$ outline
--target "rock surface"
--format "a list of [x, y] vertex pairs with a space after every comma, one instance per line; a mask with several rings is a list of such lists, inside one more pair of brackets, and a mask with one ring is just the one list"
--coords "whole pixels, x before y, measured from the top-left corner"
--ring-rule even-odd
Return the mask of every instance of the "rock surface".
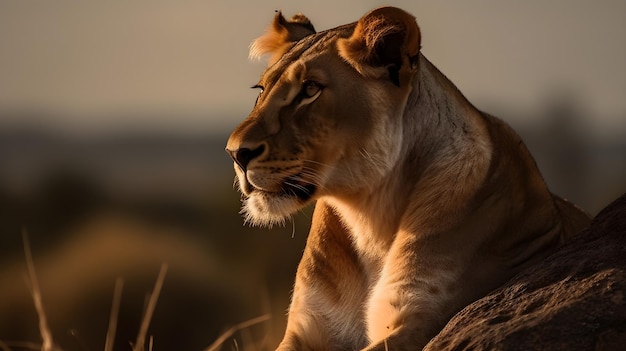
[[504, 286], [470, 305], [454, 316], [448, 324], [424, 349], [430, 351], [459, 350], [626, 350], [626, 193], [596, 216], [588, 229], [582, 232], [569, 243], [544, 261], [515, 277]]

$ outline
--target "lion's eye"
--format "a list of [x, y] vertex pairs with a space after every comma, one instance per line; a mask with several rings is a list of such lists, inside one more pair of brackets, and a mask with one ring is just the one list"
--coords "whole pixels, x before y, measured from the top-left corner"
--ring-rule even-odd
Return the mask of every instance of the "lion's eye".
[[258, 84], [251, 87], [253, 89], [260, 89], [259, 95], [257, 97], [255, 103], [255, 105], [257, 105], [260, 97], [264, 90], [264, 87]]
[[260, 90], [259, 95], [263, 93], [264, 89], [264, 87], [260, 85], [259, 86], [258, 84], [251, 87], [253, 89], [258, 89]]
[[305, 81], [303, 84], [302, 88], [301, 93], [304, 98], [311, 98], [315, 96], [321, 91], [322, 87], [317, 83], [313, 81]]

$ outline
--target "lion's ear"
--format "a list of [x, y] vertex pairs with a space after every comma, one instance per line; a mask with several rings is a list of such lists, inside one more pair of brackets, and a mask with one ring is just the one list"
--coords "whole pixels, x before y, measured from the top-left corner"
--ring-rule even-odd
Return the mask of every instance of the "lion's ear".
[[266, 54], [271, 54], [270, 63], [271, 64], [278, 60], [287, 50], [291, 44], [298, 41], [303, 38], [316, 32], [308, 18], [301, 14], [294, 15], [290, 20], [286, 20], [280, 11], [277, 11], [272, 23], [269, 27], [264, 35], [256, 39], [251, 45], [249, 55], [251, 59], [257, 59]]
[[337, 45], [340, 55], [360, 72], [365, 75], [371, 75], [381, 71], [380, 68], [385, 67], [389, 73], [389, 78], [395, 84], [400, 86], [402, 76], [410, 70], [417, 60], [420, 48], [420, 32], [414, 17], [403, 10], [393, 7], [384, 7], [373, 10], [361, 18], [357, 23], [353, 34], [348, 38], [339, 40]]

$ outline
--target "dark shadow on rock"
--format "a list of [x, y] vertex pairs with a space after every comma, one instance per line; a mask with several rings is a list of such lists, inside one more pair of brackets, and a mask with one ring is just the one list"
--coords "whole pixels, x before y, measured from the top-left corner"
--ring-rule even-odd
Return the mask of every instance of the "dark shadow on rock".
[[424, 350], [578, 350], [626, 350], [626, 197], [625, 193], [597, 215], [590, 226], [552, 256], [515, 277], [504, 286], [470, 305], [454, 316], [444, 329], [428, 344]]

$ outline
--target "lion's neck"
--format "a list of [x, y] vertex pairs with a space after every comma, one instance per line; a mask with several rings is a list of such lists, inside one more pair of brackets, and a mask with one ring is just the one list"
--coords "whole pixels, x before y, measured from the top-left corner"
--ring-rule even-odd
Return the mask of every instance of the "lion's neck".
[[346, 197], [325, 199], [329, 204], [335, 208], [353, 237], [357, 248], [374, 263], [384, 258], [396, 234], [400, 229], [428, 233], [452, 221], [461, 209], [453, 205], [466, 203], [465, 199], [472, 195], [483, 179], [490, 161], [491, 149], [487, 131], [479, 112], [467, 101], [450, 81], [422, 56], [419, 69], [414, 80], [414, 87], [408, 99], [404, 113], [402, 149], [400, 158], [396, 165], [377, 187]]
[[461, 93], [456, 86], [425, 58], [421, 55], [419, 71], [415, 81], [416, 88], [410, 97], [405, 110], [405, 140], [410, 140], [411, 144], [406, 145], [407, 155], [415, 154], [406, 160], [415, 159], [414, 167], [421, 170], [411, 181], [416, 185], [409, 195], [412, 199], [407, 210], [407, 226], [419, 230], [429, 232], [441, 231], [461, 220], [465, 209], [460, 207], [469, 202], [484, 181], [491, 163], [492, 151], [492, 144], [485, 118]]
[[400, 192], [398, 181], [391, 181], [383, 184], [374, 191], [360, 196], [344, 197], [330, 197], [322, 199], [336, 210], [343, 222], [345, 227], [352, 238], [366, 265], [371, 265], [373, 270], [381, 265], [386, 254], [400, 225], [402, 215], [406, 210], [407, 199], [396, 196]]

